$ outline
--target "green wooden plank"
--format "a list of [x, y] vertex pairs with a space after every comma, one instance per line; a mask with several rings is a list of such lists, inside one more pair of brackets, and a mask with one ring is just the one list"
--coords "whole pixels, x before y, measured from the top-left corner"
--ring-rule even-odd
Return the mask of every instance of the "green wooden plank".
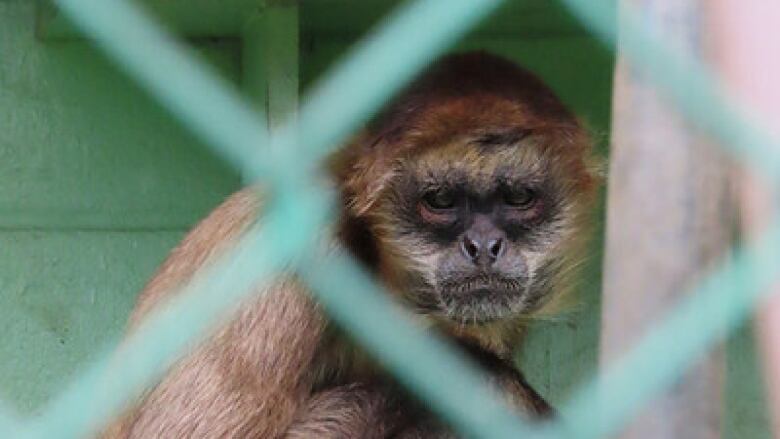
[[[140, 88], [85, 42], [53, 43], [42, 44], [34, 38], [31, 24], [35, 6], [27, 1], [0, 2], [0, 114], [0, 214], [0, 229], [179, 229], [190, 226], [239, 185], [239, 177], [196, 138], [182, 127], [155, 101], [144, 95]], [[240, 79], [240, 48], [232, 42], [204, 42], [195, 49], [228, 82], [238, 83]]]
[[256, 177], [263, 175], [271, 179], [280, 178], [279, 168], [272, 166], [263, 154], [263, 146], [267, 144], [267, 130], [262, 116], [253, 111], [244, 96], [240, 95], [237, 89], [206, 64], [202, 63], [189, 47], [165, 31], [153, 17], [128, 1], [83, 2], [60, 0], [58, 4], [69, 12], [119, 66], [132, 75], [141, 86], [157, 97], [158, 101], [176, 116], [209, 145], [233, 168]]
[[[138, 2], [178, 34], [194, 38], [205, 37], [230, 37], [239, 38], [243, 36], [247, 18], [263, 12], [267, 0], [138, 0]], [[542, 0], [513, 0], [506, 3], [495, 16], [477, 28], [474, 32], [482, 36], [507, 36], [535, 38], [588, 35], [585, 29], [558, 1]], [[301, 14], [301, 24], [307, 35], [323, 36], [364, 34], [381, 21], [382, 17], [404, 2], [400, 0], [314, 0], [297, 2], [291, 1], [271, 1], [269, 8], [284, 7], [298, 3]], [[39, 36], [48, 39], [68, 39], [81, 38], [79, 31], [49, 0], [38, 0], [41, 5], [38, 18]]]
[[[576, 18], [572, 16], [557, 0], [511, 0], [502, 5], [494, 15], [471, 31], [470, 35], [481, 37], [532, 38], [550, 38], [566, 36], [587, 36], [587, 31]], [[307, 37], [322, 38], [360, 35], [364, 34], [381, 21], [385, 15], [403, 2], [399, 0], [318, 0], [301, 2], [301, 24]]]
[[298, 107], [299, 85], [299, 6], [283, 3], [279, 5], [270, 5], [248, 20], [243, 37], [243, 69], [244, 75], [243, 86], [257, 108], [265, 114], [269, 136], [269, 147], [272, 151], [278, 148], [278, 137], [286, 123], [295, 124]]
[[[183, 35], [202, 38], [215, 37], [237, 37], [241, 36], [246, 17], [251, 16], [261, 9], [266, 0], [137, 0], [140, 4], [169, 28]], [[46, 39], [67, 39], [82, 38], [75, 25], [49, 0], [39, 0], [40, 6], [37, 25], [39, 36]]]

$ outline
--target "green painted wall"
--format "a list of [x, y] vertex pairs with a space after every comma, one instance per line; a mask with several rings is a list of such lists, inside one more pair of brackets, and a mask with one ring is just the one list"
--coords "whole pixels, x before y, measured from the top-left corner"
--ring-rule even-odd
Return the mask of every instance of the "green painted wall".
[[[0, 332], [0, 397], [25, 414], [34, 413], [48, 397], [61, 389], [85, 363], [118, 338], [136, 293], [185, 230], [239, 185], [239, 178], [174, 121], [159, 106], [78, 37], [69, 24], [53, 13], [43, 41], [34, 37], [36, 9], [30, 0], [0, 0]], [[526, 65], [545, 79], [593, 130], [600, 154], [606, 154], [609, 126], [613, 56], [551, 1], [531, 0], [511, 3], [456, 46], [455, 50], [487, 49]], [[570, 311], [554, 321], [534, 323], [519, 359], [538, 390], [560, 404], [582, 380], [595, 372], [597, 361], [601, 248], [600, 237], [594, 244], [580, 293]], [[361, 1], [324, 0], [303, 3], [300, 13], [300, 81], [303, 92], [332, 64], [395, 2], [390, 0]], [[156, 7], [170, 25], [198, 38], [193, 45], [231, 81], [240, 84], [242, 67], [239, 18], [256, 9], [250, 0], [227, 0], [215, 11], [210, 0], [171, 0]], [[743, 330], [729, 342], [727, 431], [732, 438], [767, 437], [749, 330]], [[195, 13], [203, 6], [210, 14]]]
[[[134, 85], [85, 42], [42, 42], [34, 37], [34, 2], [23, 0], [0, 1], [0, 334], [0, 396], [24, 413], [32, 413], [51, 395], [61, 390], [81, 366], [120, 334], [136, 293], [184, 231], [238, 185], [238, 178]], [[240, 67], [236, 44], [200, 44], [201, 53], [235, 81]]]

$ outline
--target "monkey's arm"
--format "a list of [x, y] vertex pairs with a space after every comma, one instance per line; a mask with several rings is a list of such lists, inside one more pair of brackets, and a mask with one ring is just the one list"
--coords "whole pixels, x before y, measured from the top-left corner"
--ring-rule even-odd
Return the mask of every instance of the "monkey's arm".
[[491, 377], [492, 383], [506, 399], [512, 408], [513, 406], [519, 414], [525, 418], [533, 420], [542, 420], [556, 417], [555, 409], [540, 395], [536, 391], [526, 380], [522, 373], [510, 364], [505, 364], [501, 370], [496, 371]]
[[[325, 320], [304, 289], [290, 277], [272, 282], [262, 294], [242, 305], [237, 315], [168, 371], [163, 380], [120, 420], [105, 431], [105, 438], [275, 438], [284, 433], [292, 419], [310, 392], [310, 363], [325, 327]], [[131, 318], [131, 330], [135, 328], [152, 309], [161, 305], [182, 285], [187, 283], [197, 271], [233, 245], [256, 216], [259, 206], [253, 194], [243, 191], [231, 197], [195, 228], [172, 253], [141, 295]]]
[[[497, 371], [491, 375], [489, 381], [522, 418], [534, 422], [554, 416], [554, 410], [525, 380], [519, 372], [509, 367], [509, 370]], [[431, 414], [404, 428], [396, 435], [391, 437], [395, 439], [454, 439], [459, 438], [447, 426], [435, 419]]]
[[239, 316], [212, 338], [174, 366], [157, 386], [147, 395], [136, 409], [131, 423], [126, 430], [126, 437], [133, 438], [275, 438], [284, 433], [296, 412], [309, 395], [311, 383], [309, 367], [324, 327], [324, 320], [317, 317], [317, 311], [306, 300], [305, 293], [292, 282], [280, 282], [253, 303], [240, 311]]
[[544, 398], [538, 394], [534, 388], [529, 384], [520, 370], [516, 368], [511, 359], [512, 353], [510, 352], [500, 355], [482, 348], [471, 342], [459, 340], [459, 344], [473, 360], [487, 372], [489, 385], [496, 390], [515, 411], [525, 418], [539, 420], [555, 416], [554, 410]]

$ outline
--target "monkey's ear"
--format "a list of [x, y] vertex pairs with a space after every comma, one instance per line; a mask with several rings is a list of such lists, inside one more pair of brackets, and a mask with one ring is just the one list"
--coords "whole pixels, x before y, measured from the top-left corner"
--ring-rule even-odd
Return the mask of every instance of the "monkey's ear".
[[366, 215], [374, 208], [390, 181], [397, 173], [398, 166], [395, 155], [390, 153], [393, 148], [386, 144], [388, 140], [387, 136], [371, 136], [364, 133], [358, 136], [331, 161], [331, 168], [339, 183], [347, 206], [352, 214], [358, 217], [362, 217]]

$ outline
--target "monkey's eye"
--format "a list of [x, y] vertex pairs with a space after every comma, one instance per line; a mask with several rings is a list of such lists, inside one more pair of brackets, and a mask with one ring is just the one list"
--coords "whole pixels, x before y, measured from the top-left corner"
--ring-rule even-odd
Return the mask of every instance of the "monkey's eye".
[[519, 188], [506, 191], [504, 194], [504, 202], [509, 205], [518, 208], [530, 208], [537, 199], [536, 193], [532, 190], [527, 188]]
[[430, 208], [436, 210], [452, 209], [455, 205], [455, 198], [452, 192], [444, 190], [437, 190], [435, 191], [431, 191], [425, 194], [422, 199], [425, 204]]

